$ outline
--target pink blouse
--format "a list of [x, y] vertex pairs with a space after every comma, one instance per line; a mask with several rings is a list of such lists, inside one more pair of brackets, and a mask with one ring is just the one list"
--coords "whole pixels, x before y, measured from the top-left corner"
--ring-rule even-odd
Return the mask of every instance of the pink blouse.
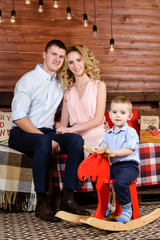
[[[68, 109], [70, 116], [70, 124], [71, 126], [77, 123], [82, 123], [94, 118], [96, 110], [97, 98], [97, 86], [99, 81], [89, 81], [84, 91], [83, 95], [80, 99], [76, 90], [73, 86], [67, 93], [67, 101]], [[89, 136], [93, 136], [100, 135], [104, 136], [105, 132], [104, 126], [104, 122], [98, 126], [84, 131], [79, 132], [79, 133], [82, 137]], [[105, 122], [105, 118], [104, 116], [104, 120]]]

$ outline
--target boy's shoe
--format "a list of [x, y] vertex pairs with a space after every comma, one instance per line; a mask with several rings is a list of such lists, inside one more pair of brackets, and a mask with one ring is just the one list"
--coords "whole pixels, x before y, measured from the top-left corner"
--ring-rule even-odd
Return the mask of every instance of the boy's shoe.
[[129, 204], [123, 205], [122, 206], [122, 212], [120, 216], [120, 217], [117, 218], [117, 222], [121, 222], [125, 223], [129, 222], [130, 218], [131, 220], [132, 214], [132, 207], [130, 202]]
[[111, 211], [112, 207], [113, 206], [109, 203], [111, 202], [108, 202], [108, 206], [104, 217], [110, 216], [109, 215]]

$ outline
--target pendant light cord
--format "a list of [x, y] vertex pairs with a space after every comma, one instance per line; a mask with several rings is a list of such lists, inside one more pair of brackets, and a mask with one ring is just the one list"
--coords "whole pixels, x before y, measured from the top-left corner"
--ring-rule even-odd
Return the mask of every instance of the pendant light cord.
[[95, 0], [94, 1], [94, 25], [96, 25], [96, 4]]
[[112, 0], [111, 1], [111, 38], [113, 38], [112, 23], [113, 11], [113, 9]]

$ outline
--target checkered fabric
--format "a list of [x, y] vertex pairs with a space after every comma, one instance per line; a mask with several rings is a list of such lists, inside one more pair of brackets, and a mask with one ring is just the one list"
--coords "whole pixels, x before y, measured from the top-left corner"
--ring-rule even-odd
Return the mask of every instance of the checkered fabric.
[[[23, 209], [27, 209], [34, 210], [36, 203], [36, 195], [34, 189], [32, 174], [32, 159], [27, 156], [4, 145], [0, 145], [0, 207], [6, 208], [8, 205], [12, 205], [16, 203], [16, 199], [20, 199], [23, 205]], [[139, 143], [139, 151], [141, 162], [140, 169], [140, 173], [137, 179], [137, 186], [144, 186], [155, 185], [160, 184], [160, 144], [152, 143]], [[61, 191], [63, 189], [64, 175], [65, 166], [66, 160], [66, 155], [60, 155], [56, 156], [53, 160], [53, 168], [52, 175], [55, 177], [50, 177], [50, 185], [54, 183], [55, 186], [59, 186]], [[78, 191], [85, 192], [93, 191], [92, 184], [90, 178], [84, 183], [80, 184]], [[19, 195], [23, 194], [23, 198], [24, 199]]]
[[2, 145], [0, 145], [0, 208], [4, 208], [4, 209], [8, 208], [11, 209], [12, 205], [16, 205], [18, 210], [18, 208], [20, 208], [24, 210], [34, 210], [36, 203], [36, 194], [35, 194], [33, 181], [32, 174], [32, 159], [25, 155], [6, 146]]
[[[156, 143], [140, 143], [139, 146], [139, 152], [141, 163], [140, 168], [139, 166], [140, 171], [139, 175], [137, 179], [137, 186], [144, 186], [155, 185], [160, 184], [160, 144]], [[61, 191], [63, 188], [64, 176], [64, 172], [66, 159], [66, 155], [58, 155], [56, 161], [57, 159], [57, 164], [54, 164], [54, 174], [55, 178], [54, 179], [54, 183], [55, 185], [60, 187]], [[80, 186], [78, 191], [86, 192], [88, 191], [92, 191], [93, 189], [90, 178], [88, 179], [84, 185]]]
[[143, 186], [156, 185], [160, 184], [160, 144], [156, 143], [140, 143], [139, 146], [139, 152], [141, 163], [140, 167], [140, 171], [139, 175], [137, 179], [137, 186]]
[[32, 179], [32, 158], [29, 157], [25, 155], [6, 146], [0, 146], [0, 190], [11, 191], [26, 192], [33, 193], [34, 191], [34, 185]]
[[[61, 155], [57, 155], [53, 162], [54, 179], [54, 184], [55, 186], [59, 186], [61, 191], [62, 190], [63, 190], [64, 177], [64, 173], [66, 160], [67, 155], [63, 154], [59, 154]], [[89, 177], [86, 182], [82, 182], [82, 184], [80, 181], [79, 187], [77, 191], [84, 192], [86, 192], [93, 191], [93, 187], [90, 179]]]

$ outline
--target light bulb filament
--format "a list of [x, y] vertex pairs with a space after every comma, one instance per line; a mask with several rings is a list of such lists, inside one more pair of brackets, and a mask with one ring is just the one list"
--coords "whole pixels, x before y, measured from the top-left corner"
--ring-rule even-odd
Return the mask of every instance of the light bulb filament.
[[11, 23], [15, 23], [15, 16], [11, 16]]
[[84, 27], [87, 27], [88, 25], [88, 20], [86, 18], [83, 22]]
[[113, 52], [114, 50], [114, 44], [111, 44], [110, 47], [110, 51]]
[[39, 5], [38, 12], [43, 12], [43, 5]]
[[31, 0], [25, 0], [25, 2], [27, 5], [31, 4]]
[[71, 13], [67, 13], [67, 20], [71, 20], [72, 18]]
[[67, 7], [67, 20], [71, 20], [72, 18], [71, 12], [71, 8], [69, 7]]

